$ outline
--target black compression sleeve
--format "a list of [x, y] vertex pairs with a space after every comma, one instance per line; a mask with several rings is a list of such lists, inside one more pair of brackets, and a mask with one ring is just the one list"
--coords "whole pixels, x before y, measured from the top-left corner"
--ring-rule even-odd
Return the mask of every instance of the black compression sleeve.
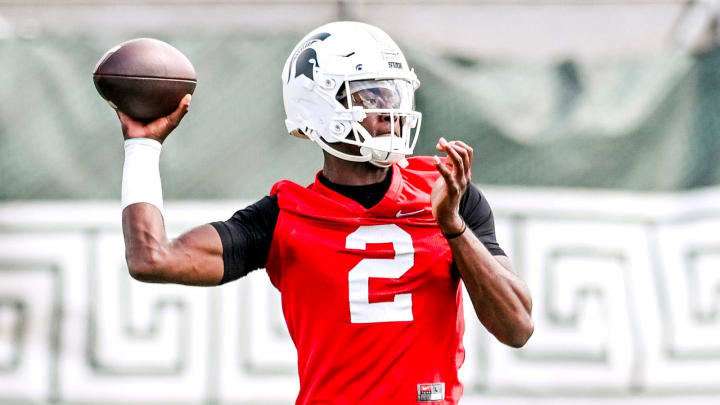
[[254, 270], [264, 267], [266, 262], [279, 212], [277, 196], [267, 196], [255, 203], [237, 212], [227, 221], [210, 223], [220, 235], [223, 247], [224, 274], [220, 285], [244, 276]]
[[460, 213], [467, 225], [485, 246], [491, 254], [506, 256], [505, 252], [499, 245], [496, 239], [493, 214], [489, 204], [478, 188], [474, 185], [470, 184], [461, 199], [460, 204]]

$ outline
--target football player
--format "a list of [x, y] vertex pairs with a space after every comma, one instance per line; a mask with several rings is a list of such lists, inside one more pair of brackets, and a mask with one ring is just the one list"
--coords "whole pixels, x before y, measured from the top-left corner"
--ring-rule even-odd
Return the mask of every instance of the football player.
[[456, 404], [464, 391], [457, 375], [464, 358], [462, 342], [464, 323], [460, 280], [466, 287], [479, 321], [501, 342], [514, 347], [523, 346], [533, 332], [530, 294], [496, 240], [491, 209], [481, 191], [470, 183], [473, 149], [462, 141], [438, 140], [436, 148], [444, 157], [409, 157], [418, 138], [422, 117], [414, 108], [414, 93], [420, 83], [396, 44], [382, 29], [356, 22], [336, 22], [319, 27], [302, 39], [289, 55], [281, 76], [288, 132], [314, 142], [324, 150], [324, 163], [314, 182], [306, 187], [287, 181], [276, 182], [269, 195], [234, 214], [229, 220], [200, 226], [171, 241], [165, 236], [158, 162], [162, 143], [189, 109], [190, 96], [186, 96], [173, 114], [145, 125], [119, 113], [125, 140], [122, 201], [127, 263], [132, 276], [138, 280], [212, 286], [236, 280], [256, 269], [265, 268], [273, 285], [281, 292], [284, 317], [297, 350], [300, 388], [296, 404]]

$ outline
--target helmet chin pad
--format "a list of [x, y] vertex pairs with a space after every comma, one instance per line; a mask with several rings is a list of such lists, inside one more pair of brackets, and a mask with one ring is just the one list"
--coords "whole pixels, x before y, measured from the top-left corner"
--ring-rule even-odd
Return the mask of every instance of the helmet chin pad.
[[368, 139], [360, 149], [360, 155], [365, 156], [369, 156], [369, 162], [380, 167], [387, 167], [405, 157], [405, 154], [397, 152], [392, 148], [393, 144], [398, 145], [402, 143], [401, 139], [393, 136], [383, 136], [381, 137], [375, 137]]
[[[404, 158], [406, 154], [393, 151], [390, 151], [390, 138], [387, 136], [372, 138], [371, 142], [367, 142], [362, 146], [353, 145], [357, 148], [353, 151], [346, 150], [349, 144], [340, 141], [328, 142], [318, 136], [313, 139], [324, 151], [338, 158], [349, 161], [356, 162], [368, 162], [379, 167], [389, 167], [394, 163]], [[337, 148], [342, 144], [346, 147]], [[400, 144], [399, 140], [395, 143]]]

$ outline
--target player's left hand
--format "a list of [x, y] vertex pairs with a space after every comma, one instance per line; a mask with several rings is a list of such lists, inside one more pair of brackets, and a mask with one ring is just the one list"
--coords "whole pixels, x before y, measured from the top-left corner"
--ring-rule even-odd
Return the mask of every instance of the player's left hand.
[[443, 162], [435, 155], [435, 166], [442, 176], [434, 184], [431, 195], [432, 212], [440, 227], [442, 232], [446, 234], [453, 234], [463, 231], [464, 223], [459, 211], [460, 200], [470, 183], [472, 176], [471, 171], [473, 155], [473, 149], [462, 141], [447, 141], [441, 137], [436, 146], [437, 150], [446, 153], [448, 158]]

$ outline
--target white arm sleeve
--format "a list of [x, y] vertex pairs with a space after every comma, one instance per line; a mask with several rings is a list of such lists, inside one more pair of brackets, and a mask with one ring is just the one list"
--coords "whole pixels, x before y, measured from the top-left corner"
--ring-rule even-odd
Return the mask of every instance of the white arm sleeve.
[[164, 216], [161, 181], [159, 169], [159, 163], [162, 146], [159, 142], [148, 138], [127, 139], [124, 144], [125, 156], [123, 170], [121, 200], [121, 209], [135, 203], [144, 202], [149, 203], [157, 207]]

